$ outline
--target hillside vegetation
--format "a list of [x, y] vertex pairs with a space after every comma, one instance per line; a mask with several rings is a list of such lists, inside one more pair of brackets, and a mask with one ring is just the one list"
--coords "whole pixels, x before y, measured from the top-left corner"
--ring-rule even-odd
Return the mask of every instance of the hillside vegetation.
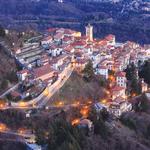
[[92, 81], [88, 82], [83, 79], [81, 75], [80, 75], [75, 72], [73, 72], [73, 73], [66, 83], [64, 85], [59, 91], [55, 93], [55, 95], [51, 98], [53, 102], [58, 101], [63, 101], [69, 103], [71, 103], [77, 100], [84, 101], [91, 99], [89, 100], [98, 100], [104, 97], [105, 95], [104, 88], [100, 86], [100, 81], [99, 83], [98, 79], [93, 79]]
[[72, 0], [64, 1], [64, 3], [60, 3], [56, 0], [42, 0], [38, 1], [34, 0], [10, 0], [4, 1], [6, 0], [0, 0], [0, 24], [6, 27], [13, 28], [18, 30], [22, 30], [28, 28], [33, 28], [38, 30], [42, 30], [51, 27], [62, 27], [71, 28], [79, 30], [83, 32], [85, 25], [89, 22], [94, 25], [94, 31], [95, 37], [99, 37], [101, 38], [110, 33], [115, 34], [118, 41], [124, 41], [129, 40], [138, 42], [143, 44], [150, 43], [150, 32], [149, 28], [150, 24], [149, 19], [149, 1], [135, 0], [134, 1], [128, 0], [124, 0], [117, 3], [111, 3], [109, 2], [105, 3], [101, 2], [95, 3], [91, 1], [89, 2], [83, 2], [83, 0]]
[[11, 83], [15, 83], [17, 79], [16, 78], [16, 65], [14, 59], [9, 57], [7, 53], [5, 52], [4, 48], [0, 46], [0, 65], [1, 63], [0, 67], [1, 65], [0, 70], [0, 93], [10, 86], [11, 86]]

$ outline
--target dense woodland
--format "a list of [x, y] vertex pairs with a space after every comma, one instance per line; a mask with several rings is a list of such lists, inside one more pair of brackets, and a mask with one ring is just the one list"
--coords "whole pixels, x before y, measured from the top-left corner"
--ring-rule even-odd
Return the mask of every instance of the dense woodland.
[[147, 8], [150, 6], [146, 3], [145, 5], [144, 1], [138, 1], [136, 8], [131, 2], [131, 0], [127, 1], [122, 1], [118, 3], [86, 3], [78, 1], [72, 0], [68, 1], [64, 1], [64, 3], [59, 3], [55, 0], [42, 0], [38, 2], [29, 0], [11, 0], [3, 1], [5, 0], [0, 0], [0, 22], [3, 26], [22, 30], [26, 28], [32, 28], [40, 30], [46, 29], [46, 28], [55, 26], [60, 27], [64, 27], [76, 29], [84, 32], [84, 27], [89, 21], [94, 25], [94, 29], [95, 37], [103, 37], [108, 34], [111, 33], [116, 35], [118, 40], [122, 41], [131, 40], [144, 44], [145, 43], [150, 43], [150, 31], [149, 27], [150, 23], [149, 19], [149, 11], [143, 10], [143, 6]]

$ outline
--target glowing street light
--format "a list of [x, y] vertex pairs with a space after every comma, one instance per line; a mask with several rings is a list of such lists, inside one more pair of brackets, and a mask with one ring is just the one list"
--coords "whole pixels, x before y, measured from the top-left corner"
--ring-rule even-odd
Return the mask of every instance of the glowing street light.
[[108, 96], [109, 94], [111, 93], [107, 90], [105, 91]]
[[73, 105], [74, 107], [78, 107], [80, 104], [80, 102], [78, 101], [74, 102]]
[[101, 102], [101, 103], [106, 104], [107, 102], [106, 98], [105, 100], [104, 98]]
[[6, 125], [2, 123], [0, 123], [0, 130], [1, 132], [6, 130]]
[[87, 109], [81, 109], [80, 113], [81, 113], [82, 116], [87, 117], [88, 115], [89, 110]]
[[88, 101], [88, 104], [92, 104], [92, 101]]
[[58, 107], [61, 107], [65, 104], [61, 101], [59, 102], [58, 103]]
[[136, 95], [136, 93], [134, 93], [133, 92], [132, 97], [135, 97]]
[[0, 99], [0, 108], [4, 108], [6, 105], [6, 104], [5, 100]]
[[3, 108], [4, 106], [4, 104], [0, 104], [0, 108]]
[[20, 108], [21, 107], [25, 107], [26, 105], [26, 103], [22, 101], [22, 102], [19, 103]]
[[26, 130], [23, 128], [19, 128], [18, 131], [19, 134], [24, 134]]
[[86, 105], [85, 107], [84, 105], [84, 109], [87, 109], [90, 108]]
[[48, 96], [49, 92], [48, 88], [46, 88], [44, 92], [44, 95], [47, 96]]

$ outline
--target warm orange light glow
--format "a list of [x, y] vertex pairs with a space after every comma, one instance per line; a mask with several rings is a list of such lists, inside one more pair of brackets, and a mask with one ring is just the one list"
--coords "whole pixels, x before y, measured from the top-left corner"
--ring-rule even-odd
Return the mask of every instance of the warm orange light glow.
[[85, 117], [89, 116], [88, 115], [89, 110], [84, 108], [80, 110], [81, 115]]
[[78, 107], [80, 104], [79, 100], [78, 102], [77, 100], [73, 105], [73, 106]]
[[124, 99], [128, 99], [127, 98], [126, 94], [125, 96], [123, 96]]
[[57, 106], [60, 107], [64, 105], [65, 104], [61, 101], [59, 102], [58, 102]]
[[6, 129], [6, 125], [2, 123], [0, 123], [0, 131], [5, 131]]
[[36, 107], [36, 105], [34, 104], [32, 104], [32, 107]]
[[135, 97], [136, 95], [136, 93], [133, 93], [132, 96]]
[[107, 102], [106, 98], [105, 100], [104, 98], [101, 102], [101, 103], [106, 104]]
[[47, 96], [48, 96], [49, 92], [48, 88], [47, 87], [44, 91], [44, 95]]
[[80, 119], [75, 119], [70, 123], [73, 125], [78, 125], [80, 123]]
[[3, 108], [4, 106], [4, 104], [0, 104], [0, 108]]
[[110, 75], [109, 78], [110, 81], [114, 82], [115, 80], [114, 76]]
[[4, 100], [0, 99], [0, 108], [4, 108], [6, 106], [6, 102]]
[[88, 101], [88, 104], [92, 104], [92, 101]]
[[18, 128], [18, 133], [20, 134], [24, 134], [25, 133], [25, 129], [24, 128], [20, 128], [19, 130]]
[[20, 102], [19, 105], [21, 107], [25, 107], [26, 106], [25, 102]]
[[109, 95], [111, 93], [107, 90], [106, 89], [106, 94]]
[[84, 109], [87, 109], [90, 108], [86, 105], [85, 107], [84, 105]]

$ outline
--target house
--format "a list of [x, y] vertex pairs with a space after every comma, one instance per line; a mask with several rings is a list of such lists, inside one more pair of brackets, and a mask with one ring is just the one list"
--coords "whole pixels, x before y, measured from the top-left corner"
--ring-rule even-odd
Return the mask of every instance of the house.
[[115, 45], [116, 41], [115, 43], [116, 39], [115, 41], [115, 35], [110, 34], [104, 38], [106, 39], [108, 45]]
[[63, 36], [65, 37], [62, 39], [62, 43], [65, 44], [69, 44], [73, 42], [74, 40], [74, 38], [72, 37]]
[[76, 41], [72, 43], [72, 46], [76, 49], [84, 49], [82, 48], [86, 47], [87, 43], [86, 45], [86, 42], [82, 41]]
[[98, 104], [97, 102], [94, 106], [97, 112], [99, 112], [103, 110], [104, 109], [108, 110], [108, 107], [106, 105], [102, 104], [99, 102]]
[[64, 33], [64, 36], [73, 37], [81, 37], [81, 32], [76, 31], [69, 29], [65, 29], [63, 33]]
[[108, 79], [108, 67], [106, 66], [98, 65], [98, 67], [96, 69], [96, 74], [98, 74], [104, 76], [104, 78]]
[[22, 53], [21, 52], [21, 48], [15, 48], [11, 50], [16, 54]]
[[87, 60], [85, 59], [78, 59], [80, 60], [76, 60], [75, 66], [78, 72], [79, 70], [79, 72], [82, 71], [84, 69], [87, 63]]
[[75, 31], [73, 35], [75, 37], [81, 37], [81, 32]]
[[91, 56], [91, 59], [93, 63], [93, 67], [96, 68], [96, 67], [99, 63], [100, 62], [102, 57], [101, 56], [99, 52], [100, 51], [94, 51]]
[[45, 37], [41, 42], [41, 45], [44, 47], [51, 44], [53, 40], [54, 39], [50, 36]]
[[61, 33], [56, 33], [54, 36], [54, 41], [58, 43], [60, 43], [63, 38], [64, 38], [64, 34], [60, 32]]
[[114, 70], [113, 64], [115, 64], [113, 62], [109, 62], [108, 61], [107, 66], [109, 70]]
[[141, 79], [141, 83], [142, 93], [146, 92], [148, 90], [148, 86], [144, 81], [144, 79]]
[[88, 53], [88, 55], [92, 55], [93, 51], [93, 49], [92, 45], [86, 45], [88, 46], [84, 47], [84, 49], [83, 49], [85, 53]]
[[41, 56], [41, 60], [40, 60], [42, 65], [46, 65], [49, 64], [50, 57], [46, 54], [44, 54]]
[[122, 87], [115, 85], [117, 86], [112, 87], [110, 91], [112, 92], [110, 92], [112, 100], [116, 99], [117, 97], [121, 97], [125, 98], [126, 96], [125, 92], [126, 88]]
[[55, 57], [60, 55], [61, 54], [63, 50], [62, 47], [53, 45], [54, 46], [51, 46], [48, 52], [51, 56]]
[[61, 55], [61, 56], [54, 58], [50, 61], [50, 63], [53, 69], [56, 70], [60, 70], [60, 66], [63, 65], [64, 61], [68, 56], [66, 55]]
[[44, 81], [52, 77], [55, 71], [51, 66], [50, 64], [45, 64], [47, 65], [44, 65], [40, 67], [35, 68], [33, 69], [33, 73], [35, 77], [35, 79], [42, 79], [40, 80]]
[[119, 97], [114, 100], [112, 101], [114, 102], [111, 102], [109, 107], [109, 111], [117, 117], [118, 117], [124, 112], [131, 111], [132, 109], [132, 104], [127, 101], [123, 98], [121, 97]]
[[69, 46], [65, 47], [64, 50], [66, 53], [74, 53], [75, 50], [74, 49], [70, 44]]
[[116, 82], [118, 86], [126, 88], [126, 84], [127, 80], [126, 77], [126, 73], [121, 71], [120, 71], [115, 74], [116, 78]]
[[92, 120], [91, 122], [89, 119], [83, 119], [81, 120], [80, 121], [78, 127], [81, 128], [88, 127], [89, 130], [91, 130], [93, 126]]
[[25, 69], [22, 70], [17, 72], [17, 76], [20, 81], [24, 81], [28, 75], [29, 74], [29, 70]]

